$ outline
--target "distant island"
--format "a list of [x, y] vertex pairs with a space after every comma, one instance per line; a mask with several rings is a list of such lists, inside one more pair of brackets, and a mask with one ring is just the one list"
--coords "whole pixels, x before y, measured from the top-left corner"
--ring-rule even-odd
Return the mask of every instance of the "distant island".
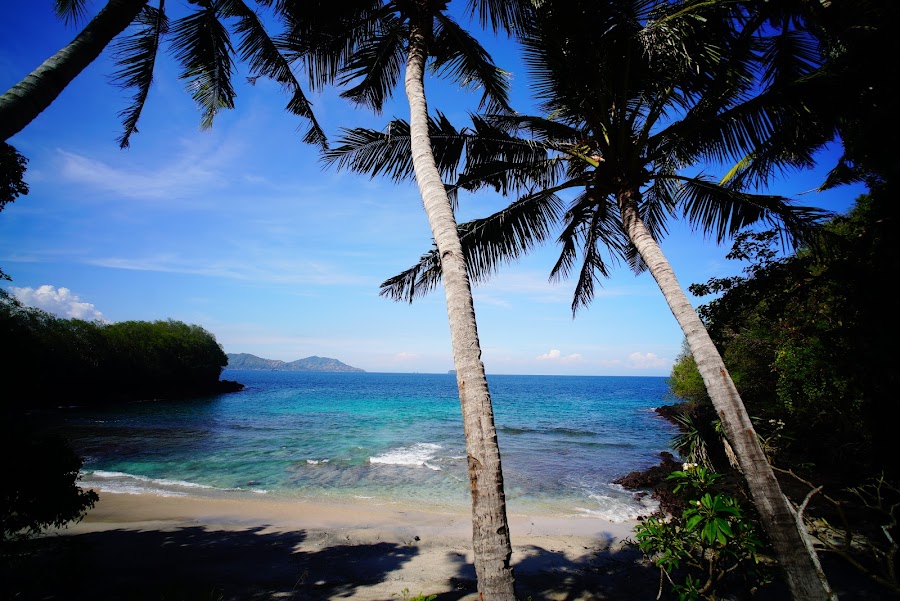
[[312, 356], [290, 362], [261, 358], [251, 354], [243, 353], [226, 353], [228, 361], [227, 368], [239, 370], [260, 370], [293, 371], [342, 372], [364, 372], [365, 370], [350, 366], [336, 359], [324, 357]]

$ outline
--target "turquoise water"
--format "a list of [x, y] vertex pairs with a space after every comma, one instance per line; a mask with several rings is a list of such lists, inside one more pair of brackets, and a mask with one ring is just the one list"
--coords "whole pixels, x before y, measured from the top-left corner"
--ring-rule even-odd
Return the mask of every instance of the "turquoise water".
[[[245, 391], [192, 401], [132, 404], [108, 410], [74, 410], [65, 418], [64, 431], [85, 459], [83, 483], [112, 492], [146, 492], [162, 495], [266, 495], [270, 497], [327, 500], [363, 499], [371, 503], [404, 503], [441, 508], [465, 508], [470, 502], [466, 478], [463, 430], [455, 376], [442, 374], [329, 373], [245, 371], [227, 370], [222, 377], [246, 384]], [[652, 410], [670, 401], [665, 378], [641, 377], [496, 376], [489, 377], [510, 513], [596, 516], [619, 521], [648, 513], [652, 506], [609, 482], [626, 473], [656, 464], [660, 452], [668, 449], [675, 429]]]

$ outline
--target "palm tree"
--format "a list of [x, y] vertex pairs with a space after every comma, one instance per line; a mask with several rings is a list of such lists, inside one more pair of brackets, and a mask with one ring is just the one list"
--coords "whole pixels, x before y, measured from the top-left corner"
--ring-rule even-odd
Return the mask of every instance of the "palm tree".
[[[4, 141], [22, 130], [55, 100], [66, 86], [100, 55], [104, 48], [133, 22], [149, 0], [110, 0], [107, 4], [69, 44], [57, 52], [0, 97], [0, 137]], [[73, 20], [84, 12], [84, 3], [73, 0], [56, 0], [57, 13], [68, 21]]]
[[[813, 70], [814, 59], [799, 42], [788, 55], [775, 52], [786, 41], [760, 39], [754, 26], [734, 28], [735, 15], [728, 3], [706, 3], [708, 12], [667, 13], [682, 7], [659, 1], [546, 0], [535, 12], [521, 38], [541, 109], [552, 118], [499, 115], [473, 118], [473, 127], [458, 131], [441, 115], [431, 120], [432, 138], [444, 172], [450, 175], [463, 167], [455, 189], [476, 190], [489, 187], [506, 194], [524, 194], [497, 214], [458, 226], [472, 279], [487, 278], [501, 263], [513, 260], [543, 241], [559, 226], [562, 252], [550, 275], [553, 280], [572, 273], [581, 254], [572, 313], [592, 300], [597, 279], [607, 276], [610, 265], [623, 259], [637, 272], [649, 269], [683, 331], [795, 599], [825, 599], [833, 596], [801, 519], [785, 497], [763, 452], [745, 407], [718, 352], [659, 245], [666, 232], [666, 220], [681, 215], [697, 230], [719, 242], [754, 223], [780, 226], [787, 242], [800, 243], [825, 213], [792, 205], [784, 198], [744, 191], [779, 169], [812, 164], [811, 150], [830, 138], [832, 131], [818, 122], [801, 125], [804, 111], [783, 83]], [[328, 156], [339, 165], [372, 173], [389, 172], [396, 180], [409, 177], [410, 128], [404, 121], [394, 121], [386, 132], [350, 130]], [[382, 295], [408, 302], [432, 289], [440, 281], [440, 248], [424, 254], [417, 265], [382, 284]], [[723, 162], [739, 158], [737, 166], [719, 183], [692, 168], [704, 161]], [[559, 195], [566, 190], [576, 193], [567, 208]]]
[[[135, 90], [132, 105], [120, 112], [124, 128], [118, 142], [122, 148], [128, 147], [131, 134], [137, 132], [137, 124], [151, 85], [156, 61], [163, 43], [169, 36], [176, 59], [182, 67], [181, 78], [187, 80], [187, 87], [203, 111], [201, 126], [209, 127], [215, 115], [223, 108], [233, 108], [235, 95], [231, 80], [235, 57], [249, 64], [253, 78], [269, 77], [280, 83], [291, 96], [286, 110], [306, 119], [309, 125], [304, 141], [325, 145], [325, 136], [315, 119], [310, 105], [286, 58], [281, 55], [258, 14], [244, 0], [190, 0], [194, 7], [189, 13], [170, 24], [165, 11], [165, 0], [159, 0], [155, 8], [146, 0], [108, 0], [106, 5], [69, 44], [56, 53], [0, 97], [0, 133], [3, 141], [21, 131], [56, 99], [69, 83], [107, 47], [113, 47], [119, 68], [114, 75], [114, 81], [122, 87]], [[86, 13], [85, 0], [55, 0], [56, 12], [68, 22], [75, 22]], [[231, 24], [239, 39], [237, 51], [232, 45], [227, 24]], [[131, 24], [135, 31], [120, 40], [113, 42]], [[258, 5], [266, 8], [272, 4], [270, 0], [255, 0]]]
[[[323, 85], [336, 81], [346, 87], [342, 96], [380, 112], [404, 70], [404, 86], [410, 110], [411, 165], [438, 250], [446, 298], [454, 363], [463, 417], [472, 504], [473, 545], [478, 588], [484, 599], [509, 600], [516, 598], [500, 455], [490, 395], [483, 364], [469, 279], [453, 209], [436, 163], [429, 135], [425, 83], [426, 65], [472, 89], [481, 87], [482, 105], [491, 110], [508, 109], [506, 79], [478, 42], [447, 13], [448, 0], [355, 0], [340, 3], [339, 9], [321, 0], [306, 2], [293, 13], [294, 28], [286, 44], [304, 65], [314, 84]], [[520, 20], [519, 3], [514, 0], [469, 0], [470, 10], [495, 30], [514, 27]]]

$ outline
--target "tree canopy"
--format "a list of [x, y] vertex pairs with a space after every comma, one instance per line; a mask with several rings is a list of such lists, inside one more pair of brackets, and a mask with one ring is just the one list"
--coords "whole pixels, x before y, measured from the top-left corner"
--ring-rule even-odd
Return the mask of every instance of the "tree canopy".
[[39, 309], [25, 307], [6, 292], [0, 290], [0, 329], [4, 342], [0, 350], [0, 365], [7, 379], [21, 383], [16, 394], [6, 394], [5, 412], [14, 413], [35, 408], [82, 404], [86, 405], [129, 400], [184, 397], [215, 393], [224, 390], [219, 378], [228, 359], [213, 335], [201, 327], [172, 320], [150, 322], [128, 321], [108, 324], [99, 322], [60, 318]]

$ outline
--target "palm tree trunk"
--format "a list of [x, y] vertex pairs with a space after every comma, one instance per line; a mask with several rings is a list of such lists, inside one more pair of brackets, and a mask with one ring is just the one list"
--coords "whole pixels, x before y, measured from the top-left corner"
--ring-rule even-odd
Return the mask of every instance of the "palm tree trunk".
[[450, 328], [453, 356], [462, 410], [472, 503], [473, 547], [478, 588], [481, 598], [490, 601], [515, 601], [515, 590], [501, 463], [491, 401], [481, 354], [471, 289], [453, 210], [434, 160], [427, 122], [427, 107], [424, 86], [424, 69], [427, 52], [427, 29], [413, 25], [410, 36], [405, 78], [405, 88], [410, 108], [410, 124], [413, 165], [419, 189], [440, 255]]
[[831, 589], [801, 518], [784, 495], [760, 445], [749, 416], [719, 353], [702, 322], [678, 282], [670, 264], [640, 218], [637, 209], [638, 192], [626, 192], [619, 195], [618, 202], [624, 229], [654, 277], [684, 333], [709, 395], [722, 423], [727, 439], [733, 448], [753, 501], [786, 578], [794, 601], [819, 601], [837, 598]]
[[134, 20], [148, 0], [110, 0], [107, 4], [69, 44], [60, 50], [0, 97], [0, 139], [5, 141], [23, 129], [54, 101], [65, 88], [70, 83], [92, 62], [96, 59], [107, 45]]

